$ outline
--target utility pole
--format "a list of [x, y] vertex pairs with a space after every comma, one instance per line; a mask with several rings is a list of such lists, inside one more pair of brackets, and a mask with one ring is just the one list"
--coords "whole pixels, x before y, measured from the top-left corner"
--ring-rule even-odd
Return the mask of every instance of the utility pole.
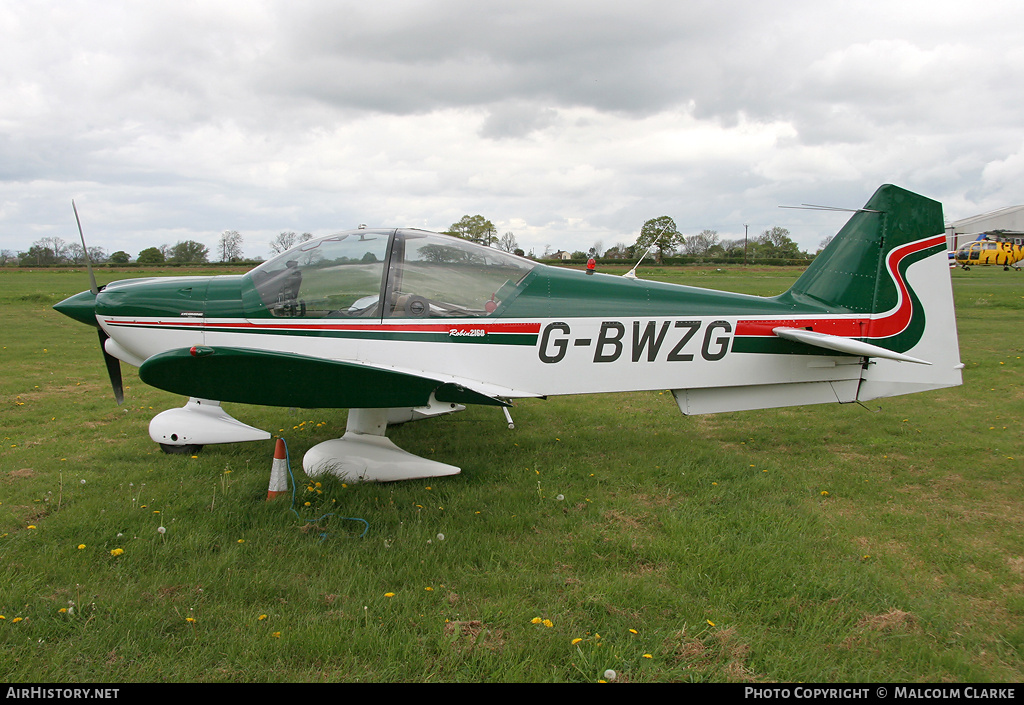
[[744, 224], [745, 231], [744, 244], [744, 261], [743, 263], [745, 267], [747, 264], [747, 250], [748, 232], [749, 224]]

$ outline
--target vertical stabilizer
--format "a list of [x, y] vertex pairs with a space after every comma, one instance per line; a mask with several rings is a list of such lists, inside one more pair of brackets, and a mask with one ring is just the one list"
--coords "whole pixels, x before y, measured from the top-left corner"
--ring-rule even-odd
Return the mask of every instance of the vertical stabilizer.
[[864, 315], [858, 340], [932, 363], [919, 365], [873, 357], [864, 370], [857, 398], [862, 400], [958, 385], [962, 379], [941, 203], [895, 186], [884, 184], [850, 220], [780, 300], [826, 306], [832, 313]]

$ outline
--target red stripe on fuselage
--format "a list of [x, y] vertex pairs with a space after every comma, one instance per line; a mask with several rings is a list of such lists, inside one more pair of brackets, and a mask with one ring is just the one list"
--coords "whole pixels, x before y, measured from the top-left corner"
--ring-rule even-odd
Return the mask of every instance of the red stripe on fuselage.
[[872, 316], [824, 317], [753, 319], [737, 321], [735, 336], [774, 336], [773, 329], [777, 327], [806, 328], [823, 333], [844, 337], [879, 339], [895, 335], [906, 329], [910, 322], [913, 312], [913, 305], [909, 295], [909, 290], [898, 269], [899, 262], [906, 256], [945, 242], [943, 234], [934, 237], [904, 245], [893, 249], [887, 257], [887, 268], [899, 292], [897, 306], [877, 319]]
[[446, 333], [452, 330], [484, 330], [487, 334], [510, 333], [539, 333], [541, 323], [474, 323], [460, 318], [458, 322], [417, 324], [401, 323], [289, 323], [269, 320], [265, 323], [256, 323], [249, 321], [233, 321], [221, 322], [198, 319], [130, 320], [117, 320], [105, 319], [105, 323], [117, 326], [140, 326], [179, 327], [184, 326], [246, 330], [257, 332], [264, 330], [326, 331], [378, 331]]

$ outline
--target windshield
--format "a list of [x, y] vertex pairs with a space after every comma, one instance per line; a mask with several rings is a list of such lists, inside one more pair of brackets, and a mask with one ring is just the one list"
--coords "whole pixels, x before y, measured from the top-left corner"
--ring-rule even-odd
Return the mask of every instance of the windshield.
[[379, 316], [378, 304], [391, 231], [376, 231], [365, 230], [339, 234], [302, 244], [253, 270], [252, 280], [262, 302], [274, 317], [364, 317]]
[[263, 307], [274, 317], [341, 318], [348, 317], [371, 318], [443, 318], [490, 316], [512, 300], [519, 284], [535, 265], [532, 261], [454, 237], [412, 230], [356, 230], [304, 243], [265, 263], [251, 272], [252, 283]]

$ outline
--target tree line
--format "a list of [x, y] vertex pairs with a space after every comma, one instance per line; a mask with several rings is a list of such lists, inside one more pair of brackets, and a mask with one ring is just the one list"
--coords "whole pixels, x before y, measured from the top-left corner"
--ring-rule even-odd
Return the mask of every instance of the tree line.
[[[706, 229], [689, 237], [680, 233], [672, 217], [662, 216], [645, 222], [635, 243], [631, 245], [621, 242], [605, 250], [599, 240], [586, 251], [578, 250], [569, 254], [572, 259], [602, 258], [611, 259], [635, 259], [650, 250], [654, 252], [659, 262], [675, 254], [700, 257], [718, 257], [750, 260], [811, 258], [790, 237], [790, 233], [786, 228], [775, 226], [751, 238], [729, 240], [720, 238], [716, 230]], [[221, 234], [215, 251], [194, 240], [181, 241], [173, 245], [146, 248], [139, 252], [134, 261], [140, 264], [204, 264], [210, 262], [211, 253], [219, 262], [241, 262], [243, 237], [237, 230], [227, 230]], [[45, 237], [33, 243], [27, 251], [15, 253], [10, 250], [0, 250], [0, 266], [15, 261], [24, 266], [41, 266], [61, 264], [85, 264], [85, 252], [80, 244], [57, 237]], [[525, 253], [510, 230], [499, 237], [493, 223], [481, 215], [466, 215], [446, 229], [447, 234], [521, 256], [535, 258], [534, 250]], [[271, 253], [279, 254], [313, 238], [310, 232], [298, 233], [284, 230], [269, 243]], [[88, 250], [89, 259], [95, 263], [127, 264], [133, 260], [131, 254], [121, 250], [109, 254], [101, 247], [90, 246]], [[549, 258], [556, 255], [548, 244], [540, 258]]]
[[[792, 240], [788, 229], [777, 226], [765, 230], [759, 235], [749, 238], [731, 240], [721, 239], [715, 230], [706, 229], [696, 234], [687, 236], [679, 232], [673, 219], [666, 215], [645, 222], [635, 244], [621, 242], [605, 250], [601, 241], [596, 242], [586, 251], [578, 250], [568, 254], [571, 259], [603, 258], [608, 259], [633, 259], [641, 256], [650, 248], [655, 252], [659, 262], [675, 254], [700, 257], [745, 258], [749, 260], [784, 259], [808, 259], [812, 256], [799, 249], [798, 244]], [[451, 235], [533, 258], [533, 250], [527, 256], [519, 246], [512, 231], [499, 238], [492, 222], [480, 215], [466, 215], [445, 232]], [[555, 257], [557, 253], [548, 245], [541, 256], [542, 260]]]
[[[243, 237], [237, 230], [227, 230], [220, 235], [216, 249], [212, 252], [206, 245], [194, 240], [183, 240], [173, 245], [167, 244], [145, 248], [133, 259], [131, 254], [121, 249], [110, 254], [103, 247], [93, 246], [88, 247], [88, 259], [95, 264], [125, 264], [134, 261], [140, 264], [205, 264], [212, 261], [229, 262], [243, 262]], [[50, 236], [37, 240], [25, 251], [0, 250], [0, 266], [15, 262], [23, 266], [75, 265], [84, 264], [86, 260], [85, 252], [79, 243], [66, 241], [59, 237]], [[275, 255], [313, 238], [311, 233], [298, 234], [286, 230], [277, 236], [268, 244]]]
[[635, 247], [637, 256], [650, 249], [657, 254], [658, 262], [675, 253], [689, 256], [743, 258], [747, 260], [782, 259], [809, 259], [812, 255], [801, 250], [796, 242], [792, 240], [788, 229], [778, 226], [767, 229], [754, 237], [730, 240], [720, 239], [717, 231], [706, 229], [695, 235], [686, 236], [679, 232], [673, 219], [667, 215], [645, 221]]

